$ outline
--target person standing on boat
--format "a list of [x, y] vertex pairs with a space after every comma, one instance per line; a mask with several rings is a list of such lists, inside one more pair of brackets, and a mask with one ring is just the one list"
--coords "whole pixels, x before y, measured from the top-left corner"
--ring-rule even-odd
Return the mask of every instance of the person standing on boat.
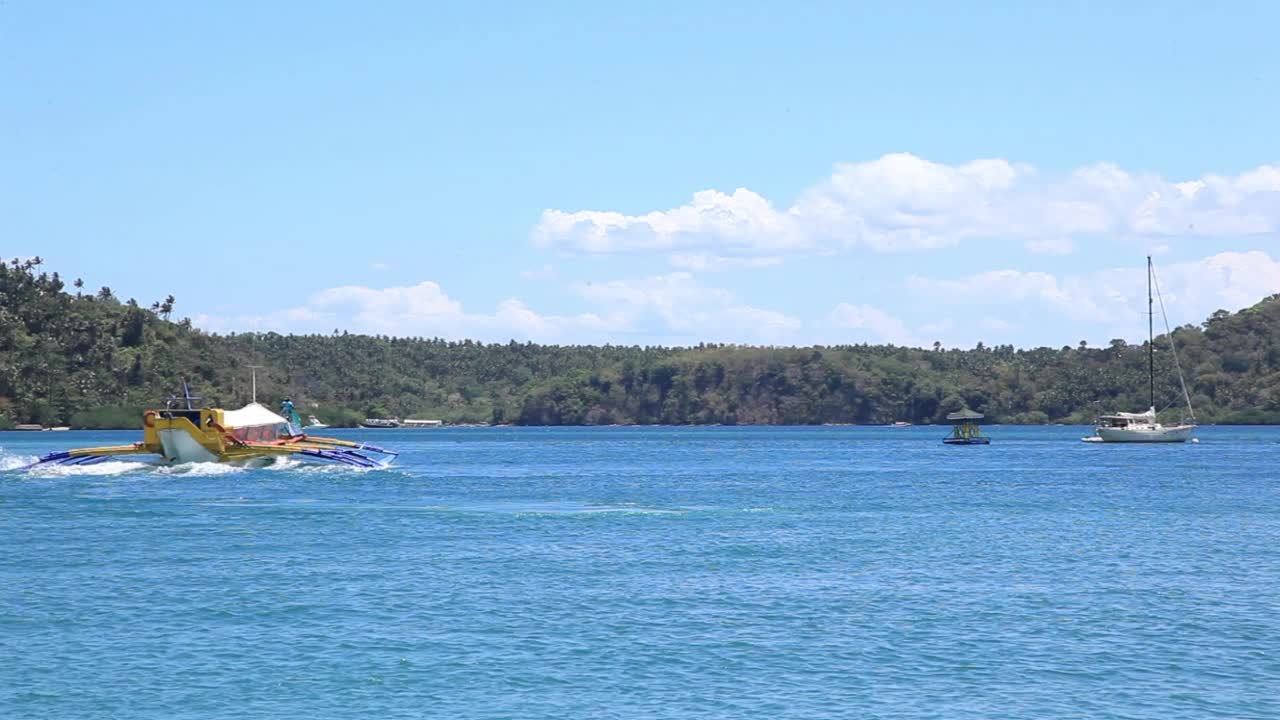
[[300, 418], [296, 412], [294, 404], [288, 396], [280, 403], [281, 414], [296, 428], [300, 428], [302, 424]]

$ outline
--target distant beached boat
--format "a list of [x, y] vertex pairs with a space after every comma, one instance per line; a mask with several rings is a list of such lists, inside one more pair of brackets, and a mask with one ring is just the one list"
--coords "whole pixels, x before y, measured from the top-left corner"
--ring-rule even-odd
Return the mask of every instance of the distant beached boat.
[[443, 421], [439, 420], [384, 418], [367, 418], [359, 424], [362, 428], [373, 429], [416, 429], [437, 428], [443, 426]]

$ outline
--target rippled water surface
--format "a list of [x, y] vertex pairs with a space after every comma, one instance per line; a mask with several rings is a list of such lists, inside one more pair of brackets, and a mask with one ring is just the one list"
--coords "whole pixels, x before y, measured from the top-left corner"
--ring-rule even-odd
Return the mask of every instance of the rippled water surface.
[[134, 433], [0, 433], [0, 718], [785, 718], [1276, 718], [1280, 707], [1280, 428], [1204, 428], [1196, 446], [1112, 446], [1080, 443], [1083, 428], [990, 428], [990, 447], [945, 447], [941, 428], [909, 428], [725, 428], [467, 429], [335, 432], [403, 450], [396, 469], [363, 472], [287, 464], [251, 470], [207, 465], [165, 468], [123, 462], [37, 472], [4, 470], [58, 447], [133, 441]]

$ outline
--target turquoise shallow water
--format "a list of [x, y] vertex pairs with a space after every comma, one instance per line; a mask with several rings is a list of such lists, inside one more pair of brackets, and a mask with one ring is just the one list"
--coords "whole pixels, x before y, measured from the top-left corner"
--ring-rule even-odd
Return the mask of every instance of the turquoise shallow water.
[[[259, 469], [198, 466], [161, 469], [125, 463], [34, 473], [0, 471], [0, 718], [760, 718], [1277, 718], [1280, 708], [1280, 428], [1204, 428], [1198, 446], [1103, 446], [1080, 443], [1083, 428], [990, 428], [990, 447], [943, 447], [941, 428], [717, 428], [469, 429], [333, 432], [403, 449], [397, 469], [365, 472], [285, 465]], [[0, 468], [59, 447], [127, 441], [133, 433], [0, 433]]]

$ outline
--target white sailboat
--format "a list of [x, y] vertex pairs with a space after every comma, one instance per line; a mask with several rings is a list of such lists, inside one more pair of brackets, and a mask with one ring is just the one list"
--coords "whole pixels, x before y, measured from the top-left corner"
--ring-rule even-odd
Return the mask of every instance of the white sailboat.
[[1120, 412], [1100, 417], [1095, 430], [1097, 441], [1106, 442], [1158, 443], [1185, 442], [1191, 438], [1195, 424], [1183, 423], [1172, 425], [1163, 425], [1158, 421], [1154, 407], [1143, 413], [1128, 413]]
[[[1119, 412], [1099, 417], [1095, 430], [1095, 436], [1083, 439], [1088, 442], [1163, 443], [1185, 442], [1193, 438], [1195, 417], [1177, 356], [1161, 297], [1160, 304], [1180, 385], [1188, 413], [1187, 419], [1180, 423], [1172, 425], [1165, 425], [1159, 422], [1155, 406], [1154, 375], [1154, 305], [1152, 293], [1154, 270], [1151, 258], [1148, 255], [1148, 293], [1149, 327], [1148, 355], [1150, 406], [1147, 411], [1140, 413]], [[1158, 283], [1155, 292], [1159, 297]]]

